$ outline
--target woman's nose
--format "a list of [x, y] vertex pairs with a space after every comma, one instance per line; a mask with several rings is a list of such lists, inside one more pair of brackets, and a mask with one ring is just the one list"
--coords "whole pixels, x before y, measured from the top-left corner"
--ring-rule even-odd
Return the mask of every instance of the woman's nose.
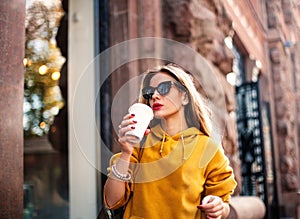
[[152, 99], [156, 99], [159, 98], [160, 95], [156, 89], [155, 88], [153, 95], [152, 94]]

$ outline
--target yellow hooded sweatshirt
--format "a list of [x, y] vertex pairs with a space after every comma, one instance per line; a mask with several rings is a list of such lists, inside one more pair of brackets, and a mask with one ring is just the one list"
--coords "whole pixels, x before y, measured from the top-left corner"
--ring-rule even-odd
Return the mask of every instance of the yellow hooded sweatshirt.
[[[197, 128], [191, 127], [171, 137], [158, 125], [151, 129], [151, 133], [147, 137], [142, 149], [136, 148], [132, 155], [130, 167], [130, 171], [132, 174], [132, 181], [126, 184], [126, 193], [123, 198], [113, 205], [107, 208], [116, 209], [126, 204], [124, 219], [193, 219], [206, 218], [197, 207], [200, 203], [202, 198], [207, 195], [212, 195], [219, 196], [224, 202], [229, 203], [230, 197], [236, 186], [236, 182], [231, 168], [221, 146], [214, 143], [211, 139], [200, 132]], [[120, 154], [116, 154], [111, 159], [111, 165], [117, 162]], [[107, 175], [111, 174], [109, 167]], [[104, 199], [106, 206], [105, 195], [104, 193]]]

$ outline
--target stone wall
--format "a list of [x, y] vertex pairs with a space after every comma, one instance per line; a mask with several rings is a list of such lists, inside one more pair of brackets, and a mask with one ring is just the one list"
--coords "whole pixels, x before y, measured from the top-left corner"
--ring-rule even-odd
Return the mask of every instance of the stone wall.
[[290, 1], [282, 1], [281, 5], [279, 1], [269, 1], [267, 5], [268, 15], [268, 26], [270, 30], [269, 39], [269, 47], [270, 61], [273, 89], [273, 98], [275, 103], [276, 131], [276, 135], [274, 136], [277, 140], [278, 146], [278, 151], [280, 155], [278, 162], [280, 167], [281, 179], [281, 188], [283, 192], [296, 191], [299, 187], [299, 150], [298, 141], [299, 107], [298, 103], [299, 95], [299, 79], [296, 78], [299, 73], [299, 65], [295, 58], [299, 57], [299, 46], [295, 45], [291, 37], [293, 30], [290, 26], [287, 26], [293, 22], [292, 5], [289, 4]]
[[274, 102], [274, 114], [273, 121], [275, 124], [275, 130], [273, 137], [277, 144], [275, 158], [277, 170], [277, 180], [279, 196], [279, 203], [281, 207], [280, 215], [300, 218], [300, 207], [299, 190], [300, 186], [299, 161], [300, 156], [299, 143], [299, 92], [300, 84], [299, 76], [300, 72], [299, 65], [300, 51], [299, 42], [300, 38], [299, 31], [300, 24], [299, 7], [291, 1], [284, 0], [280, 1], [277, 0], [267, 1], [268, 27], [268, 37], [270, 65], [270, 83], [273, 93], [272, 97]]

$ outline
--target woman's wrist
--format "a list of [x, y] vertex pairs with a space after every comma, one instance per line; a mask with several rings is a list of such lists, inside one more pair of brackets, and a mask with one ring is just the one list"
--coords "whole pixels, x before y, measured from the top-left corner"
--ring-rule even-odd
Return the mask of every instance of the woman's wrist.
[[131, 154], [130, 154], [123, 152], [122, 152], [120, 156], [120, 157], [115, 165], [117, 170], [119, 171], [119, 173], [123, 174], [127, 174], [128, 172], [130, 160]]
[[123, 174], [124, 170], [123, 171], [119, 171], [116, 164], [113, 164], [111, 167], [112, 174], [118, 179], [120, 179], [122, 181], [130, 181], [131, 179], [131, 175], [127, 167], [127, 171], [128, 172], [124, 173]]
[[120, 159], [124, 161], [129, 161], [132, 154], [132, 152], [121, 151]]

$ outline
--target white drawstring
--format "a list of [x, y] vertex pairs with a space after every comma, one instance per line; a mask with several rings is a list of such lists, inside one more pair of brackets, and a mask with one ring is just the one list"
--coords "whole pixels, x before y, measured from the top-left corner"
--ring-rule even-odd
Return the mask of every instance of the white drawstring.
[[163, 150], [163, 148], [165, 140], [165, 133], [164, 131], [162, 142], [160, 149], [160, 153], [162, 156]]
[[181, 133], [182, 149], [183, 156], [182, 159], [184, 162], [186, 160], [185, 151], [185, 144], [183, 136], [183, 133]]
[[[182, 151], [183, 155], [182, 156], [182, 160], [184, 161], [186, 160], [185, 147], [185, 143], [183, 134], [182, 132], [180, 137], [182, 142]], [[164, 144], [166, 137], [165, 132], [164, 132], [161, 145], [160, 150], [160, 151], [161, 157], [164, 149]]]

